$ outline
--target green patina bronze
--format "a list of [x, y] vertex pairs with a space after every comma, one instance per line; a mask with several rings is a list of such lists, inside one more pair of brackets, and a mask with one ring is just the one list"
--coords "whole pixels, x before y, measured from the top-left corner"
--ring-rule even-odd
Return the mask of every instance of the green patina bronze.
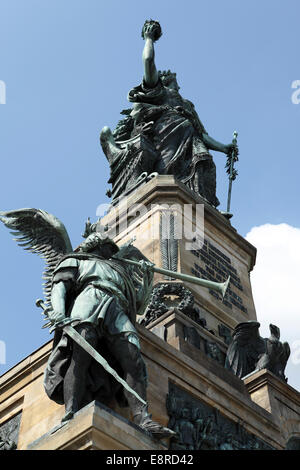
[[174, 432], [153, 421], [149, 413], [146, 396], [147, 380], [146, 368], [141, 354], [138, 335], [135, 327], [136, 317], [144, 313], [152, 291], [153, 272], [157, 272], [224, 292], [228, 284], [221, 285], [194, 277], [155, 267], [131, 242], [119, 247], [103, 232], [97, 232], [97, 224], [87, 223], [84, 234], [85, 240], [73, 251], [67, 231], [61, 221], [44, 211], [33, 209], [19, 209], [21, 210], [0, 213], [0, 219], [16, 236], [16, 240], [22, 247], [43, 257], [46, 261], [45, 305], [41, 300], [36, 304], [43, 307], [47, 326], [54, 330], [53, 349], [48, 361], [44, 378], [44, 387], [49, 398], [60, 404], [64, 404], [66, 411], [63, 422], [67, 421], [73, 417], [74, 413], [93, 400], [98, 400], [108, 405], [113, 396], [122, 405], [129, 404], [136, 424], [160, 438], [174, 434]]
[[[85, 235], [86, 239], [73, 251], [66, 228], [58, 219], [45, 211], [33, 209], [19, 209], [21, 210], [0, 213], [0, 220], [16, 234], [16, 239], [22, 247], [40, 255], [46, 260], [45, 319], [54, 329], [53, 349], [48, 361], [44, 377], [44, 387], [49, 398], [60, 404], [64, 404], [66, 412], [62, 422], [68, 421], [80, 409], [94, 399], [108, 405], [113, 398], [122, 406], [129, 406], [135, 423], [158, 438], [174, 435], [174, 432], [153, 421], [148, 411], [146, 392], [147, 386], [147, 372], [140, 350], [139, 339], [135, 326], [136, 316], [143, 313], [151, 292], [153, 275], [145, 258], [139, 250], [129, 243], [119, 247], [103, 233], [93, 231], [91, 223], [86, 225]], [[130, 265], [124, 258], [135, 261], [137, 265]]]
[[114, 199], [125, 193], [143, 172], [163, 174], [171, 174], [188, 186], [193, 191], [201, 195], [213, 206], [218, 206], [219, 202], [216, 196], [216, 168], [209, 150], [213, 150], [230, 155], [236, 148], [236, 142], [225, 145], [212, 138], [207, 132], [198, 115], [192, 102], [185, 99], [180, 95], [176, 75], [170, 71], [158, 71], [155, 64], [155, 57], [154, 44], [161, 36], [161, 28], [158, 22], [152, 20], [145, 22], [142, 33], [145, 44], [143, 52], [143, 65], [144, 71], [142, 83], [128, 92], [128, 100], [134, 104], [132, 108], [121, 112], [127, 116], [120, 122], [113, 133], [107, 126], [102, 129], [100, 139], [103, 150], [110, 164], [112, 189], [110, 193]]
[[228, 154], [226, 165], [226, 169], [229, 176], [229, 187], [228, 191], [227, 208], [227, 213], [223, 214], [226, 215], [229, 219], [231, 215], [230, 210], [231, 197], [232, 187], [232, 183], [236, 178], [238, 174], [237, 170], [234, 167], [234, 163], [239, 160], [238, 159], [238, 155], [237, 140], [238, 133], [235, 131], [233, 134], [233, 138], [232, 143], [234, 147], [233, 146], [232, 152]]
[[[13, 232], [19, 245], [45, 259], [45, 304], [38, 302], [43, 308], [47, 327], [54, 332], [53, 349], [47, 364], [44, 379], [45, 390], [50, 399], [65, 406], [64, 422], [70, 420], [76, 412], [95, 399], [109, 406], [112, 400], [116, 400], [120, 406], [129, 406], [135, 423], [144, 430], [159, 438], [182, 434], [176, 445], [191, 449], [202, 448], [212, 424], [209, 416], [185, 407], [170, 407], [174, 431], [153, 421], [148, 411], [147, 396], [147, 372], [141, 353], [138, 335], [135, 324], [138, 315], [143, 315], [150, 299], [154, 272], [219, 291], [224, 297], [229, 281], [221, 284], [176, 272], [177, 258], [174, 269], [157, 268], [131, 243], [118, 246], [99, 229], [98, 224], [86, 223], [84, 240], [74, 251], [66, 229], [60, 220], [45, 211], [37, 209], [21, 209], [14, 211], [0, 213], [0, 220]], [[113, 134], [108, 127], [102, 130], [101, 142], [111, 168], [112, 195], [114, 201], [146, 180], [152, 173], [172, 174], [194, 191], [202, 195], [210, 204], [217, 206], [214, 163], [208, 150], [215, 150], [227, 154], [227, 169], [230, 181], [227, 210], [229, 215], [232, 182], [237, 174], [234, 165], [238, 154], [236, 134], [231, 144], [225, 145], [216, 141], [208, 135], [191, 102], [181, 97], [175, 74], [169, 71], [157, 71], [154, 59], [154, 44], [162, 34], [159, 23], [152, 20], [145, 22], [142, 33], [145, 44], [143, 53], [144, 75], [142, 83], [129, 92], [129, 99], [133, 104], [133, 108], [122, 113], [127, 117], [119, 123]], [[288, 344], [279, 342], [280, 335], [277, 327], [270, 325], [271, 335], [268, 339], [259, 338], [257, 322], [237, 324], [224, 366], [240, 377], [257, 369], [267, 368], [285, 381], [284, 369], [290, 352]], [[208, 355], [217, 360], [218, 351], [212, 342]], [[230, 449], [233, 444], [230, 440], [218, 444], [219, 448]], [[193, 296], [184, 304], [189, 311], [193, 301]], [[160, 307], [157, 301], [152, 305]]]

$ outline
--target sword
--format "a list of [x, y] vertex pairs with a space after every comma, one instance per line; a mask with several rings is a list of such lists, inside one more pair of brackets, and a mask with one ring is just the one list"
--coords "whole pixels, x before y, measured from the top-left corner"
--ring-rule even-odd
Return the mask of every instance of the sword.
[[[61, 327], [63, 327], [63, 331], [88, 353], [92, 357], [111, 375], [120, 383], [121, 383], [126, 390], [132, 394], [141, 402], [145, 405], [147, 404], [117, 373], [108, 363], [102, 356], [102, 355], [95, 350], [71, 325], [66, 323], [65, 326], [62, 321]], [[36, 301], [36, 306], [42, 308], [45, 316], [48, 317], [48, 310], [41, 298]], [[54, 322], [50, 321], [47, 326], [54, 325]], [[46, 327], [46, 325], [42, 326]]]

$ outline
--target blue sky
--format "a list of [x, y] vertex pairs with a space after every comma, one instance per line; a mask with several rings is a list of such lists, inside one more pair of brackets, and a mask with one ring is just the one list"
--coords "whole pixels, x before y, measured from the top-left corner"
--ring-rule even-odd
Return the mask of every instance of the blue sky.
[[[129, 107], [126, 97], [129, 89], [140, 83], [142, 76], [142, 48], [141, 29], [145, 19], [154, 18], [161, 22], [163, 35], [156, 47], [156, 61], [158, 68], [176, 70], [182, 96], [192, 101], [209, 134], [217, 140], [230, 143], [234, 129], [239, 132], [240, 159], [237, 166], [239, 175], [233, 186], [232, 199], [233, 225], [244, 237], [254, 226], [286, 224], [300, 229], [298, 203], [300, 106], [292, 103], [292, 81], [300, 79], [299, 60], [299, 1], [257, 0], [202, 0], [140, 2], [135, 0], [107, 2], [100, 0], [0, 0], [0, 79], [6, 83], [6, 105], [0, 105], [0, 211], [36, 206], [54, 214], [65, 223], [74, 246], [80, 242], [84, 223], [88, 216], [95, 220], [97, 205], [109, 201], [105, 195], [109, 176], [108, 166], [99, 145], [99, 133], [104, 124], [115, 128], [122, 109]], [[0, 228], [0, 284], [1, 340], [6, 342], [6, 365], [0, 365], [0, 375], [50, 338], [48, 331], [41, 330], [40, 314], [34, 305], [35, 299], [41, 296], [42, 260], [17, 248], [5, 226]], [[220, 208], [225, 210], [228, 184], [224, 168], [225, 158], [224, 154], [214, 153], [217, 170], [217, 195], [221, 202]], [[289, 383], [299, 387], [299, 365], [293, 369]], [[300, 321], [294, 325], [300, 339]], [[281, 295], [292, 296], [295, 292], [286, 291]], [[257, 313], [259, 321], [264, 316], [262, 311]]]

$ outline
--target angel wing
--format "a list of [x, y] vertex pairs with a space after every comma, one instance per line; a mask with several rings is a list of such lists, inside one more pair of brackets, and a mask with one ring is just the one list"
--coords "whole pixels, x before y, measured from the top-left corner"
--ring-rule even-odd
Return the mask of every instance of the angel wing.
[[27, 208], [6, 212], [0, 212], [0, 219], [6, 227], [12, 230], [12, 234], [16, 236], [15, 241], [26, 250], [39, 255], [45, 260], [46, 265], [43, 277], [45, 281], [43, 285], [44, 289], [45, 302], [48, 307], [50, 305], [51, 285], [52, 275], [55, 267], [64, 255], [72, 251], [72, 246], [66, 229], [62, 222], [54, 216], [40, 209]]
[[259, 357], [265, 352], [265, 341], [259, 336], [259, 323], [254, 321], [249, 321], [240, 323], [236, 326], [232, 336], [233, 340], [229, 346], [227, 352], [225, 364], [225, 368], [229, 369], [236, 375], [241, 378], [254, 371]]

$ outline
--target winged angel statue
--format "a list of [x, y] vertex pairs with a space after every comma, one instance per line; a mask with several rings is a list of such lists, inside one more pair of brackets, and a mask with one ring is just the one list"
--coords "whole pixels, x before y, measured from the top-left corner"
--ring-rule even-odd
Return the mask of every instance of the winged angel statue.
[[39, 254], [46, 262], [44, 291], [45, 297], [44, 312], [47, 326], [54, 330], [53, 348], [46, 367], [44, 378], [44, 387], [49, 398], [60, 404], [65, 404], [65, 414], [61, 422], [69, 421], [77, 411], [94, 399], [110, 406], [113, 397], [121, 406], [129, 406], [135, 423], [157, 438], [172, 436], [174, 432], [154, 421], [148, 411], [148, 406], [146, 397], [147, 377], [146, 367], [141, 354], [139, 341], [135, 325], [136, 315], [142, 314], [151, 292], [153, 272], [150, 268], [151, 264], [138, 249], [130, 243], [119, 247], [102, 232], [97, 232], [97, 225], [88, 223], [84, 235], [85, 239], [74, 251], [64, 224], [54, 216], [44, 211], [30, 208], [7, 212], [0, 212], [0, 220], [11, 230], [18, 244], [28, 251]]

